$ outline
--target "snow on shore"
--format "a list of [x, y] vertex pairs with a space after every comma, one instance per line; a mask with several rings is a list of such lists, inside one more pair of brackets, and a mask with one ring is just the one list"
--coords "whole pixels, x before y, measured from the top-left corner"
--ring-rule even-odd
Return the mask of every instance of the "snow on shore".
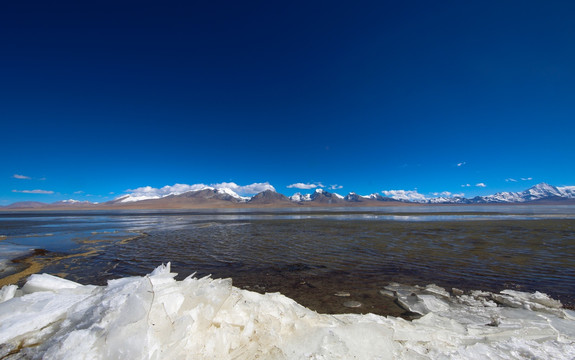
[[83, 285], [46, 274], [32, 275], [21, 290], [12, 285], [0, 289], [0, 358], [10, 354], [27, 358], [64, 359], [322, 359], [485, 359], [527, 359], [534, 358], [575, 359], [575, 312], [561, 308], [560, 303], [543, 294], [507, 291], [497, 294], [478, 291], [455, 296], [436, 286], [410, 287], [393, 284], [382, 290], [382, 296], [394, 296], [401, 305], [424, 316], [411, 322], [400, 318], [353, 314], [331, 315], [318, 314], [277, 293], [260, 294], [233, 287], [230, 279], [192, 278], [176, 281], [169, 265], [159, 267], [147, 276], [123, 278], [110, 281], [107, 286]]

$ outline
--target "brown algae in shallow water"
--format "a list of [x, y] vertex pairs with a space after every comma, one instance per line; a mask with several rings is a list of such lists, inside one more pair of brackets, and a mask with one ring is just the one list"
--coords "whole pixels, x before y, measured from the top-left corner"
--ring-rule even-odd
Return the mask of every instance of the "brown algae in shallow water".
[[[116, 239], [113, 236], [112, 238], [96, 240], [80, 240], [79, 243], [97, 243], [102, 245], [93, 247], [83, 247], [79, 249], [84, 252], [62, 255], [59, 256], [42, 249], [35, 249], [33, 254], [20, 259], [14, 260], [14, 263], [21, 264], [27, 266], [22, 270], [14, 273], [0, 279], [0, 287], [5, 285], [16, 284], [30, 275], [38, 273], [47, 267], [54, 265], [63, 265], [63, 261], [68, 259], [85, 258], [99, 255], [106, 246], [110, 246], [109, 241]], [[140, 232], [138, 235], [126, 238], [122, 237], [115, 244], [123, 244], [146, 235]], [[48, 236], [53, 236], [53, 234], [44, 234]]]

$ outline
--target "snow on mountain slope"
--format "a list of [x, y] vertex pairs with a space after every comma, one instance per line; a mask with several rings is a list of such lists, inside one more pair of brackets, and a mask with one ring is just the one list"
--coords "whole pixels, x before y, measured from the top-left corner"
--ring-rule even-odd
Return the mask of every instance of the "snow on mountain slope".
[[309, 194], [302, 194], [298, 192], [298, 193], [293, 194], [289, 199], [294, 202], [298, 202], [311, 201], [311, 195]]
[[561, 197], [561, 192], [554, 186], [550, 185], [546, 183], [540, 183], [526, 190], [522, 193], [523, 197], [527, 200], [534, 200], [549, 197]]
[[520, 203], [543, 199], [563, 197], [564, 198], [575, 198], [573, 190], [575, 187], [564, 187], [560, 189], [546, 183], [540, 183], [522, 192], [503, 192], [492, 195], [477, 197], [473, 199], [473, 202], [486, 203]]
[[[114, 200], [115, 203], [126, 203], [164, 198], [170, 196], [176, 196], [192, 192], [197, 192], [205, 190], [213, 190], [217, 193], [230, 196], [241, 202], [246, 202], [252, 197], [241, 196], [232, 190], [224, 187], [217, 188], [209, 186], [196, 186], [188, 187], [180, 186], [182, 187], [172, 186], [174, 187], [165, 187], [159, 190], [151, 187], [145, 187], [137, 189], [134, 193], [119, 197]], [[171, 191], [161, 191], [164, 190], [168, 190], [167, 188]]]
[[238, 195], [237, 193], [232, 190], [228, 188], [218, 188], [215, 190], [219, 193], [226, 194], [231, 196], [241, 201], [247, 201], [251, 199], [251, 197], [247, 197]]
[[[158, 199], [162, 197], [162, 196], [157, 195], [153, 196], [147, 195], [149, 196], [143, 195], [137, 196], [129, 195], [125, 195], [125, 196], [117, 198], [116, 200], [118, 200], [115, 202], [125, 203], [141, 201], [146, 200]], [[165, 195], [168, 196], [170, 195]]]
[[562, 197], [571, 198], [575, 198], [575, 186], [566, 186], [562, 187], [557, 187], [557, 188], [561, 194]]

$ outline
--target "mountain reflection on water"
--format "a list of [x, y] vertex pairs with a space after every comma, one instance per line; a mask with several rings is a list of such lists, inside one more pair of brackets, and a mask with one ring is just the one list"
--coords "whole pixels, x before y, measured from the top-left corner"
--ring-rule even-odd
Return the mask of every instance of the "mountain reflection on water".
[[[145, 274], [158, 265], [170, 261], [182, 278], [195, 272], [197, 276], [232, 277], [236, 285], [263, 291], [279, 291], [306, 305], [328, 306], [326, 296], [342, 290], [361, 294], [366, 304], [375, 292], [390, 282], [423, 285], [433, 283], [447, 288], [476, 289], [498, 291], [507, 288], [548, 293], [571, 306], [575, 303], [575, 206], [420, 206], [391, 208], [309, 208], [262, 210], [255, 209], [70, 212], [24, 212], [0, 213], [0, 250], [10, 247], [9, 258], [0, 259], [0, 277], [12, 275], [26, 267], [26, 262], [12, 263], [15, 248], [23, 250], [19, 258], [29, 257], [29, 248], [46, 250], [33, 256], [42, 266], [41, 271], [61, 275], [83, 283], [104, 284], [108, 279]], [[339, 312], [336, 307], [327, 311]]]

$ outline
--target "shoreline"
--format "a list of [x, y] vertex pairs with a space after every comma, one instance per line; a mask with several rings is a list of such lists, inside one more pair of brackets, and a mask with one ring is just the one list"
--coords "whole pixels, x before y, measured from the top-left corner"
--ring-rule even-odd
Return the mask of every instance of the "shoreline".
[[275, 210], [316, 208], [345, 209], [370, 208], [377, 209], [395, 207], [420, 207], [431, 208], [454, 207], [462, 208], [469, 207], [521, 207], [570, 206], [575, 205], [575, 199], [559, 201], [538, 201], [519, 203], [488, 203], [466, 204], [439, 204], [419, 203], [395, 201], [368, 201], [341, 203], [316, 203], [312, 202], [298, 203], [284, 203], [262, 204], [217, 202], [203, 203], [163, 205], [139, 203], [140, 204], [118, 204], [110, 205], [98, 204], [92, 205], [50, 206], [50, 204], [46, 204], [47, 206], [24, 208], [10, 208], [6, 206], [0, 207], [0, 213], [5, 212], [68, 211], [89, 211], [132, 210], [211, 210], [234, 209]]

